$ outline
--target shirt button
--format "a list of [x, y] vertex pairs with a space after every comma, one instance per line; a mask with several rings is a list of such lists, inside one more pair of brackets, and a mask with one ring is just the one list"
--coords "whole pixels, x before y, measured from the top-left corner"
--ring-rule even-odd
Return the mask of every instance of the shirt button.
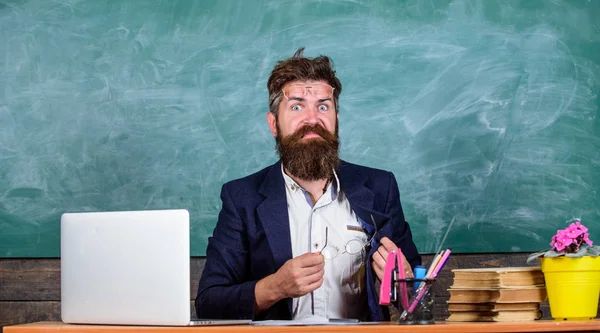
[[319, 248], [318, 247], [318, 243], [315, 243], [314, 246], [315, 249]]

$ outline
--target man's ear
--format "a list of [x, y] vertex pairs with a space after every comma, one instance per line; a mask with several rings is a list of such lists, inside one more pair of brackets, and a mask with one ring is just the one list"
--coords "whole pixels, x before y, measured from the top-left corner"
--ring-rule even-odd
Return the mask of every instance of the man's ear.
[[275, 136], [276, 138], [277, 134], [276, 117], [275, 116], [272, 112], [268, 111], [267, 110], [266, 118], [269, 128], [274, 138]]

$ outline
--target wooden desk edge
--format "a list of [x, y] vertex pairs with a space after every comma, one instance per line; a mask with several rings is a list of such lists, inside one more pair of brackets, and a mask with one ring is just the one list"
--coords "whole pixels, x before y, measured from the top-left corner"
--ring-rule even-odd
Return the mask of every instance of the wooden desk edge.
[[245, 325], [223, 326], [187, 326], [183, 327], [161, 326], [121, 326], [99, 325], [76, 325], [59, 322], [40, 322], [10, 326], [4, 326], [4, 333], [32, 333], [52, 331], [69, 332], [88, 332], [92, 333], [101, 332], [129, 332], [133, 331], [142, 332], [174, 332], [186, 330], [186, 332], [199, 331], [240, 332], [247, 333], [251, 331], [256, 332], [296, 332], [327, 333], [350, 332], [364, 332], [376, 329], [384, 329], [388, 332], [442, 332], [447, 333], [470, 332], [490, 332], [494, 333], [509, 332], [549, 332], [572, 331], [600, 331], [600, 320], [580, 322], [563, 322], [548, 320], [539, 320], [530, 322], [469, 322], [461, 323], [439, 322], [434, 325], [397, 325], [393, 323], [383, 323], [363, 325], [321, 326], [263, 326]]

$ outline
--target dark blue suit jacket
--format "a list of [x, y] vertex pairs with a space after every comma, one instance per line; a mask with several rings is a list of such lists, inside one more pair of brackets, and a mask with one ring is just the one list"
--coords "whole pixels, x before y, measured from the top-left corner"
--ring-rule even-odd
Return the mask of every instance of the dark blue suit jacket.
[[[209, 239], [205, 266], [200, 280], [195, 306], [199, 318], [223, 318], [265, 320], [270, 319], [292, 319], [292, 299], [283, 299], [261, 314], [254, 316], [254, 289], [257, 281], [277, 271], [287, 260], [292, 259], [292, 253], [285, 187], [280, 161], [252, 175], [226, 183], [221, 190], [222, 209], [213, 234]], [[399, 198], [398, 187], [394, 175], [390, 172], [359, 166], [342, 161], [336, 171], [343, 191], [350, 203], [352, 209], [361, 220], [368, 233], [373, 234], [373, 223], [368, 223], [373, 217], [379, 231], [372, 243], [366, 263], [368, 304], [370, 311], [369, 318], [374, 321], [390, 320], [387, 308], [379, 306], [375, 284], [376, 276], [371, 268], [371, 255], [378, 249], [380, 238], [387, 236], [400, 248], [413, 268], [422, 262], [412, 238], [410, 227], [405, 221]]]

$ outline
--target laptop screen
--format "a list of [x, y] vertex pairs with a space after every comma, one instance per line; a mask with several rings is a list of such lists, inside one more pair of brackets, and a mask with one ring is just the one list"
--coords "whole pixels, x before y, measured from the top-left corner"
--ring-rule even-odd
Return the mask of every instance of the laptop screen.
[[142, 211], [66, 213], [61, 216], [61, 314], [63, 322], [70, 323], [149, 325], [187, 325], [190, 321], [190, 251], [189, 214], [187, 210], [150, 210]]

